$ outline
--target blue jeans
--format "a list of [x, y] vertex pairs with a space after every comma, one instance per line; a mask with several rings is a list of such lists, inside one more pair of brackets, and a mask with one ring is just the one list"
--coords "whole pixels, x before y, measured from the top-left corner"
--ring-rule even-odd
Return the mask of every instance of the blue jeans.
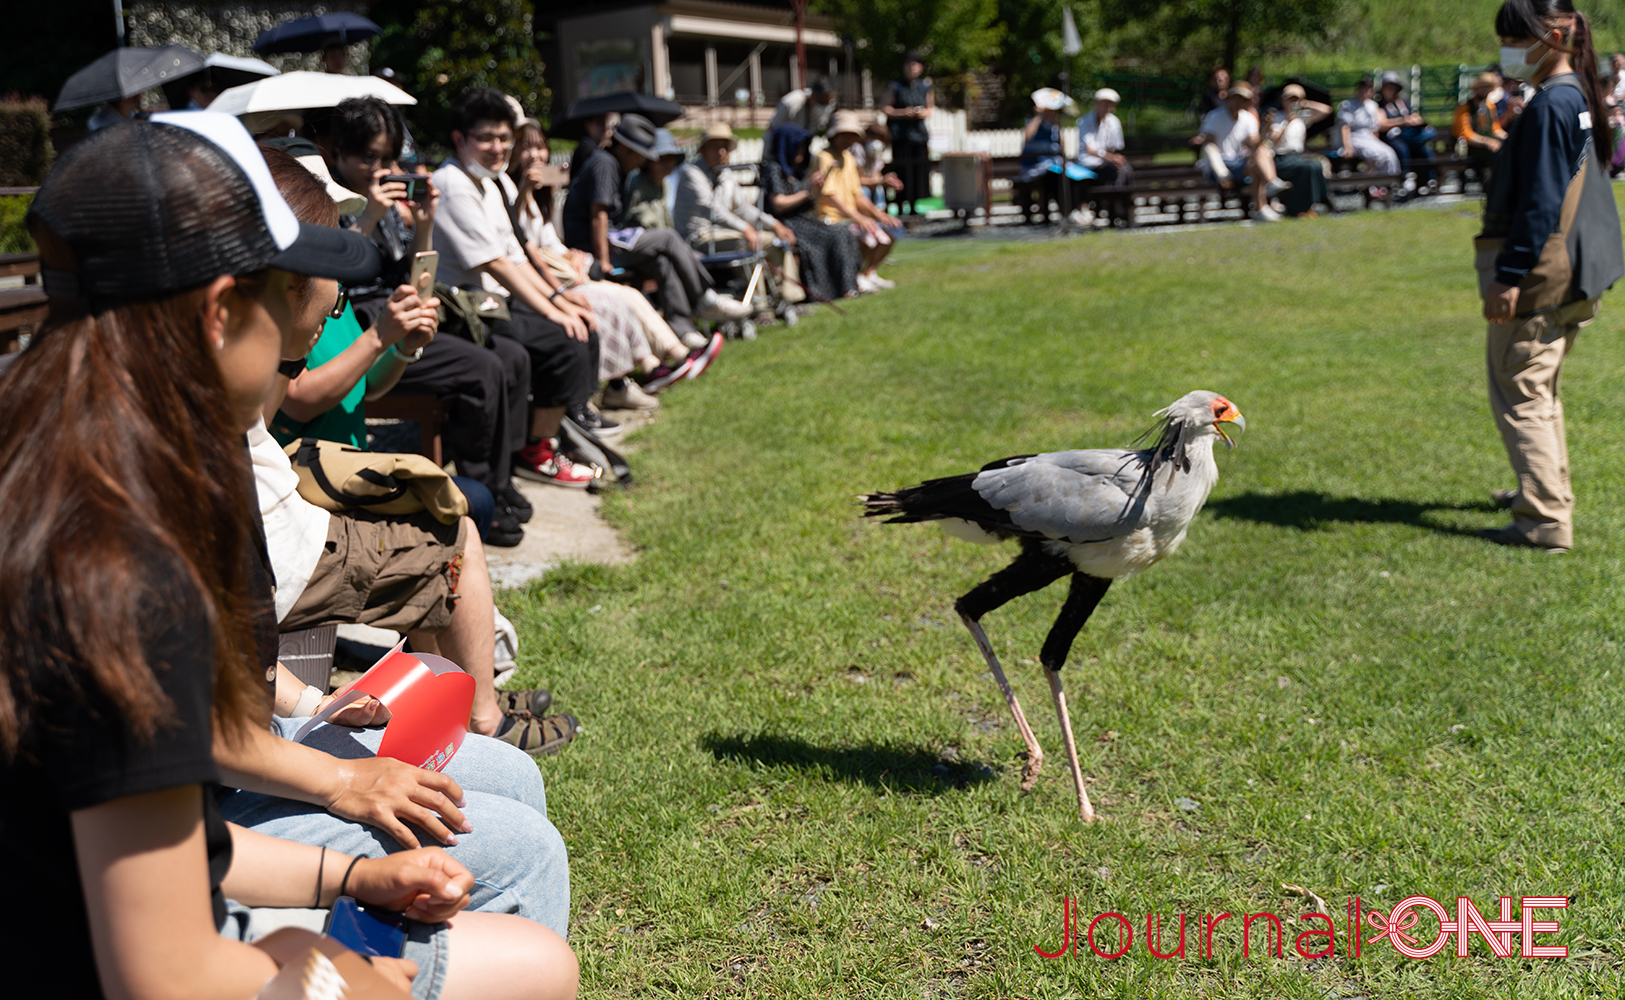
[[[457, 835], [458, 843], [446, 849], [474, 875], [470, 910], [516, 914], [540, 923], [567, 937], [570, 896], [567, 850], [559, 833], [547, 817], [545, 789], [534, 759], [516, 748], [494, 739], [470, 733], [444, 772], [463, 788], [467, 802], [464, 813], [474, 831]], [[322, 846], [354, 856], [379, 857], [405, 849], [380, 829], [340, 818], [312, 804], [237, 790], [220, 798], [225, 819], [265, 834], [296, 842]], [[384, 729], [360, 729], [323, 724], [302, 742], [344, 760], [374, 757]], [[279, 734], [288, 739], [307, 719], [274, 719]], [[435, 842], [415, 826], [414, 831], [425, 846]]]
[[451, 476], [452, 481], [463, 493], [469, 504], [469, 515], [481, 540], [484, 541], [489, 531], [495, 513], [495, 498], [489, 489], [478, 481], [458, 476]]

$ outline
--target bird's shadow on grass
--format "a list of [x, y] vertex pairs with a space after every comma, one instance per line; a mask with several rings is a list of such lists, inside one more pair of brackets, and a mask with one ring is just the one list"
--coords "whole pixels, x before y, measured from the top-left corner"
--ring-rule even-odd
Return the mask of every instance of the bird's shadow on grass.
[[1498, 508], [1487, 502], [1459, 503], [1445, 502], [1427, 503], [1409, 500], [1339, 497], [1313, 491], [1294, 491], [1279, 494], [1247, 493], [1209, 503], [1207, 508], [1219, 517], [1247, 520], [1305, 531], [1320, 530], [1332, 524], [1385, 523], [1413, 526], [1448, 535], [1475, 536], [1476, 530], [1439, 523], [1427, 516], [1434, 511], [1494, 512]]
[[983, 762], [948, 759], [924, 747], [871, 741], [837, 747], [816, 745], [796, 737], [773, 734], [723, 734], [712, 732], [699, 737], [699, 748], [712, 754], [719, 762], [747, 763], [763, 767], [787, 767], [820, 774], [825, 780], [865, 784], [877, 789], [920, 795], [935, 795], [996, 780], [998, 771]]

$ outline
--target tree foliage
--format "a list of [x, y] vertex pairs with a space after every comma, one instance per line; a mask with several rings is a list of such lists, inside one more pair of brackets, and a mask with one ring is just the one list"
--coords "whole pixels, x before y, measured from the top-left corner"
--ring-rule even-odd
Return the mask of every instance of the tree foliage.
[[400, 2], [373, 9], [383, 20], [384, 34], [376, 40], [370, 60], [374, 68], [389, 66], [405, 76], [405, 88], [420, 100], [412, 115], [424, 142], [449, 143], [449, 107], [458, 94], [471, 87], [491, 86], [515, 97], [533, 114], [544, 114], [550, 96], [533, 36], [533, 8], [529, 0], [435, 0], [419, 4]]
[[1180, 50], [1218, 61], [1239, 72], [1238, 59], [1245, 52], [1260, 53], [1278, 43], [1324, 38], [1338, 26], [1343, 14], [1344, 0], [1099, 0], [1101, 20], [1106, 29], [1121, 32], [1123, 42], [1138, 41], [1141, 46], [1167, 54]]
[[938, 79], [983, 67], [999, 54], [1004, 31], [998, 22], [999, 0], [814, 0], [814, 8], [833, 17], [843, 33], [869, 43], [856, 51], [858, 61], [873, 72], [878, 81], [900, 75], [903, 53], [914, 48], [927, 55], [928, 73]]

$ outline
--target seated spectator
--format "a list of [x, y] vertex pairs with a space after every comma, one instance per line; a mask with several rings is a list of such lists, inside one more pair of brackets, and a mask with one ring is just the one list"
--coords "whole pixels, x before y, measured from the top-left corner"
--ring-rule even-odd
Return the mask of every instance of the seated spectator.
[[[533, 516], [533, 506], [513, 484], [513, 455], [525, 446], [529, 426], [530, 356], [520, 344], [509, 338], [488, 338], [483, 345], [458, 336], [432, 337], [415, 361], [402, 367], [390, 391], [398, 395], [433, 395], [446, 411], [441, 437], [445, 457], [455, 463], [460, 476], [479, 482], [494, 498], [493, 517], [482, 539], [493, 546], [516, 546], [523, 538], [522, 525]], [[383, 182], [402, 153], [407, 128], [394, 107], [371, 97], [340, 102], [331, 123], [332, 172], [349, 190], [366, 193], [364, 208], [340, 216], [344, 225], [369, 235], [385, 262], [378, 278], [346, 290], [359, 324], [374, 327], [397, 290], [408, 281], [414, 255], [434, 247], [434, 226], [442, 195], [430, 179], [427, 199], [420, 202], [406, 201], [404, 184]], [[332, 348], [319, 343], [314, 356], [319, 359]]]
[[860, 291], [870, 292], [895, 287], [895, 283], [878, 275], [878, 267], [888, 254], [894, 242], [893, 234], [902, 232], [902, 224], [880, 209], [863, 194], [859, 168], [849, 150], [864, 137], [855, 112], [843, 111], [835, 114], [831, 120], [828, 147], [817, 155], [815, 170], [825, 176], [818, 202], [818, 215], [825, 224], [849, 228], [862, 247], [862, 266], [856, 282]]
[[[1122, 124], [1114, 112], [1120, 101], [1118, 92], [1109, 88], [1102, 88], [1093, 94], [1094, 108], [1078, 120], [1078, 163], [1096, 175], [1087, 186], [1130, 186], [1133, 182], [1133, 172], [1123, 151], [1126, 145]], [[1132, 203], [1120, 198], [1113, 198], [1109, 211], [1126, 223], [1132, 221]]]
[[825, 178], [821, 172], [809, 170], [811, 133], [792, 123], [775, 129], [766, 135], [764, 168], [766, 179], [768, 209], [794, 233], [802, 283], [809, 296], [818, 301], [829, 301], [857, 294], [857, 277], [862, 258], [857, 239], [848, 228], [824, 225], [815, 211]]
[[1483, 72], [1474, 79], [1470, 97], [1455, 108], [1452, 124], [1452, 133], [1459, 145], [1466, 144], [1465, 153], [1482, 182], [1487, 184], [1491, 164], [1507, 135], [1498, 122], [1500, 111], [1493, 98], [1494, 92], [1500, 89], [1500, 80], [1496, 73]]
[[607, 115], [597, 115], [580, 120], [580, 130], [583, 136], [577, 143], [568, 164], [568, 176], [572, 178], [578, 176], [583, 172], [586, 162], [596, 150], [607, 149], [610, 142], [611, 131]]
[[682, 164], [685, 157], [669, 130], [661, 128], [655, 131], [656, 137], [652, 152], [656, 155], [642, 166], [631, 171], [626, 180], [625, 202], [620, 218], [614, 221], [620, 228], [637, 227], [648, 229], [677, 229], [666, 195], [666, 181]]
[[885, 155], [890, 142], [890, 131], [886, 123], [875, 121], [866, 126], [863, 141], [854, 145], [851, 150], [860, 171], [860, 179], [865, 189], [865, 193], [876, 206], [884, 207], [888, 200], [888, 193], [902, 190], [903, 183], [896, 173], [886, 169]]
[[761, 231], [770, 230], [777, 239], [788, 245], [794, 245], [794, 235], [789, 228], [758, 207], [755, 198], [747, 195], [728, 165], [731, 154], [737, 147], [737, 140], [728, 124], [719, 123], [708, 126], [702, 134], [697, 159], [682, 166], [677, 172], [677, 185], [673, 212], [677, 227], [693, 248], [703, 253], [725, 252], [743, 249], [756, 250], [761, 246]]
[[[250, 995], [278, 971], [269, 954], [246, 945], [249, 915], [276, 917], [275, 908], [328, 907], [341, 894], [405, 912], [416, 922], [401, 959], [374, 959], [374, 970], [423, 997], [574, 996], [577, 966], [559, 934], [515, 915], [466, 912], [475, 877], [438, 847], [371, 860], [276, 840], [224, 822], [214, 786], [228, 770], [215, 753], [236, 754], [265, 736], [263, 669], [271, 580], [255, 548], [248, 484], [240, 477], [242, 433], [256, 421], [276, 369], [294, 274], [358, 281], [378, 265], [360, 238], [296, 228], [246, 131], [228, 116], [189, 111], [108, 127], [62, 156], [30, 207], [29, 228], [42, 251], [53, 308], [41, 337], [5, 375], [0, 422], [17, 432], [0, 445], [0, 508], [16, 529], [0, 540], [8, 626], [0, 631], [0, 780], [9, 792], [0, 806], [0, 837], [29, 905], [0, 922], [12, 954], [49, 957], [52, 996], [125, 996], [140, 988], [184, 987], [200, 995]], [[355, 769], [452, 789], [453, 782], [392, 760]]]
[[[1230, 72], [1225, 66], [1216, 66], [1211, 70], [1207, 86], [1198, 98], [1196, 107], [1198, 120], [1205, 120], [1210, 113], [1225, 105], [1231, 80]], [[1193, 144], [1200, 145], [1199, 136], [1193, 139]]]
[[598, 341], [590, 320], [550, 289], [531, 264], [514, 231], [510, 208], [518, 192], [504, 172], [513, 141], [514, 112], [501, 92], [491, 88], [473, 88], [452, 103], [450, 139], [456, 154], [432, 175], [442, 197], [435, 228], [435, 247], [440, 253], [440, 281], [456, 287], [473, 287], [501, 296], [507, 303], [511, 318], [489, 323], [493, 338], [508, 338], [527, 350], [531, 364], [529, 440], [515, 456], [514, 474], [543, 483], [570, 488], [586, 488], [599, 474], [588, 467], [575, 465], [562, 452], [558, 437], [561, 420], [568, 410], [584, 408], [596, 388]]
[[624, 176], [654, 158], [655, 127], [640, 115], [624, 115], [613, 133], [609, 149], [594, 151], [579, 173], [574, 173], [562, 212], [563, 236], [566, 246], [589, 253], [603, 275], [613, 275], [623, 268], [638, 278], [657, 281], [661, 312], [679, 335], [698, 330], [693, 318], [744, 319], [752, 313], [748, 305], [718, 293], [691, 249], [675, 230], [666, 228], [616, 228], [612, 221], [622, 215]]
[[1337, 122], [1341, 138], [1341, 154], [1346, 160], [1364, 159], [1369, 163], [1372, 171], [1378, 174], [1398, 174], [1402, 165], [1393, 149], [1379, 138], [1377, 132], [1384, 120], [1381, 109], [1372, 98], [1374, 84], [1370, 78], [1364, 78], [1358, 84], [1355, 97], [1343, 102], [1337, 110]]
[[1289, 82], [1280, 94], [1282, 109], [1279, 115], [1272, 114], [1268, 122], [1270, 143], [1274, 151], [1274, 167], [1283, 184], [1291, 185], [1279, 195], [1288, 216], [1314, 215], [1314, 204], [1330, 205], [1329, 179], [1330, 165], [1326, 158], [1307, 152], [1305, 147], [1308, 128], [1330, 116], [1333, 110], [1327, 105], [1307, 100], [1303, 86]]
[[610, 409], [656, 409], [658, 402], [626, 377], [636, 365], [651, 392], [659, 392], [679, 380], [699, 376], [721, 350], [721, 335], [708, 339], [695, 332], [696, 344], [685, 344], [638, 290], [616, 283], [589, 279], [586, 254], [566, 248], [553, 225], [554, 192], [547, 170], [551, 158], [546, 134], [535, 119], [525, 118], [518, 129], [515, 155], [510, 159], [509, 174], [516, 184], [515, 227], [535, 268], [554, 293], [590, 311], [599, 319], [600, 349], [599, 377], [605, 384], [601, 405]]
[[1043, 222], [1049, 222], [1049, 207], [1051, 199], [1062, 201], [1061, 185], [1067, 181], [1061, 170], [1065, 161], [1058, 115], [1068, 99], [1054, 88], [1044, 88], [1032, 93], [1034, 109], [1023, 130], [1023, 146], [1016, 178], [1015, 196], [1027, 223], [1034, 223], [1035, 201]]
[[1272, 149], [1263, 143], [1257, 114], [1253, 106], [1255, 96], [1247, 82], [1238, 82], [1228, 88], [1225, 105], [1212, 111], [1202, 123], [1201, 133], [1204, 173], [1210, 181], [1228, 189], [1247, 183], [1255, 205], [1253, 217], [1261, 221], [1278, 221], [1281, 216], [1270, 207], [1269, 198], [1286, 188], [1275, 175]]
[[86, 132], [91, 133], [112, 125], [131, 120], [141, 108], [141, 94], [118, 98], [100, 104], [86, 122]]
[[1414, 171], [1417, 176], [1413, 179], [1407, 177], [1405, 188], [1411, 192], [1420, 186], [1437, 187], [1437, 171], [1430, 166], [1437, 161], [1432, 145], [1437, 136], [1437, 130], [1424, 122], [1422, 116], [1414, 111], [1402, 95], [1404, 88], [1400, 75], [1392, 70], [1383, 73], [1380, 86], [1381, 101], [1378, 106], [1383, 117], [1377, 132], [1394, 149], [1405, 169], [1415, 169], [1419, 163], [1428, 165]]
[[[416, 650], [444, 654], [477, 681], [469, 731], [522, 742], [526, 727], [502, 712], [494, 682], [494, 609], [484, 551], [468, 518], [446, 526], [427, 513], [388, 517], [361, 512], [331, 513], [306, 501], [297, 494], [298, 478], [281, 446], [257, 423], [248, 433], [267, 545], [277, 578], [276, 619], [282, 632], [332, 623], [356, 622], [407, 634]], [[300, 221], [311, 226], [337, 227], [338, 212], [316, 178], [291, 157], [274, 148], [262, 151], [277, 187]], [[343, 295], [334, 283], [314, 279], [296, 283], [297, 302], [292, 330], [284, 344], [286, 356], [302, 358], [324, 332]], [[433, 336], [433, 309], [406, 285], [399, 293], [413, 308], [398, 310], [395, 319], [415, 336]], [[530, 702], [531, 691], [504, 699]], [[330, 366], [343, 376], [343, 361]], [[275, 396], [266, 405], [275, 414]]]
[[768, 132], [784, 124], [794, 124], [813, 134], [823, 134], [827, 128], [835, 109], [836, 96], [827, 78], [821, 76], [814, 79], [809, 87], [788, 91], [779, 101], [768, 127]]

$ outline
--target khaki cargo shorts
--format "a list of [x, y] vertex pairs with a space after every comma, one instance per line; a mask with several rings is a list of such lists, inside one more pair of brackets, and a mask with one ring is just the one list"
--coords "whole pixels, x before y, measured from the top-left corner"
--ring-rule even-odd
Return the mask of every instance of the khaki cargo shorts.
[[427, 512], [392, 516], [348, 512], [331, 514], [326, 544], [306, 589], [279, 628], [285, 632], [331, 623], [360, 623], [400, 632], [418, 631], [440, 632], [449, 626], [464, 558], [468, 520], [460, 517], [454, 524], [444, 525]]

